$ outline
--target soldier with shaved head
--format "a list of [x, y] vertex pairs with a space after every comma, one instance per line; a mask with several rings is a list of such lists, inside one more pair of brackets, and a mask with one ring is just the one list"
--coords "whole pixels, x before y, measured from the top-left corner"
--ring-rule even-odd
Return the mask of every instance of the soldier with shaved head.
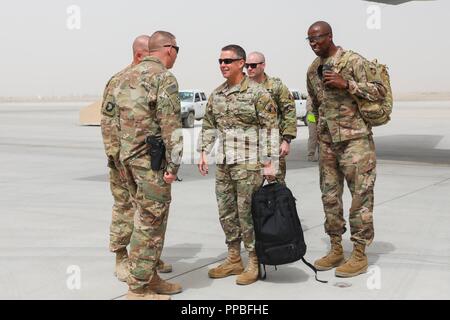
[[[135, 39], [132, 46], [133, 58], [132, 63], [109, 80], [104, 91], [101, 112], [101, 126], [102, 134], [105, 150], [108, 160], [110, 186], [114, 202], [112, 213], [112, 220], [110, 228], [110, 250], [116, 254], [116, 259], [115, 274], [120, 281], [126, 281], [128, 274], [128, 256], [127, 247], [129, 244], [132, 231], [134, 214], [136, 210], [128, 191], [121, 164], [119, 160], [119, 141], [117, 129], [118, 113], [114, 99], [113, 92], [116, 89], [122, 75], [126, 73], [131, 67], [140, 63], [149, 53], [149, 48], [148, 46], [150, 37], [147, 35], [141, 35]], [[161, 261], [157, 264], [159, 272], [171, 272], [172, 266]]]
[[277, 113], [280, 132], [280, 155], [277, 175], [276, 176], [278, 182], [285, 183], [286, 169], [286, 157], [289, 153], [291, 140], [296, 138], [297, 132], [297, 122], [295, 104], [293, 97], [286, 85], [284, 85], [280, 78], [270, 77], [265, 73], [266, 62], [265, 57], [261, 52], [251, 52], [246, 59], [246, 67], [249, 78], [256, 82], [261, 84], [270, 94], [277, 106]]
[[[376, 155], [371, 126], [364, 121], [358, 109], [358, 104], [355, 98], [376, 101], [384, 99], [386, 90], [380, 81], [368, 81], [367, 61], [361, 55], [334, 45], [332, 28], [327, 22], [319, 21], [309, 27], [307, 40], [317, 57], [308, 69], [307, 76], [307, 86], [312, 105], [312, 111], [318, 121], [317, 128], [319, 148], [320, 185], [325, 216], [325, 232], [330, 236], [331, 250], [327, 255], [315, 261], [315, 267], [319, 270], [327, 270], [337, 267], [335, 274], [341, 277], [352, 277], [366, 272], [368, 265], [367, 257], [365, 253], [366, 246], [370, 245], [374, 239], [373, 217], [374, 186], [376, 177]], [[349, 217], [351, 237], [354, 247], [350, 258], [345, 262], [342, 244], [342, 236], [346, 230], [346, 222], [343, 215], [343, 203], [342, 199], [344, 178], [351, 192], [352, 200]]]
[[[148, 39], [147, 48], [148, 54], [138, 63], [131, 66], [124, 71], [111, 95], [116, 107], [118, 116], [119, 158], [123, 174], [126, 179], [128, 190], [135, 203], [137, 211], [134, 218], [134, 226], [130, 240], [129, 271], [127, 282], [129, 286], [127, 299], [162, 300], [170, 299], [169, 295], [182, 292], [181, 286], [161, 279], [156, 272], [163, 247], [171, 197], [171, 184], [175, 180], [181, 160], [183, 142], [181, 130], [180, 102], [178, 96], [178, 83], [173, 74], [168, 71], [174, 65], [179, 49], [174, 35], [164, 31], [157, 31]], [[164, 158], [156, 167], [152, 164], [155, 145], [149, 145], [149, 139], [157, 142]], [[135, 43], [137, 48], [141, 43]]]

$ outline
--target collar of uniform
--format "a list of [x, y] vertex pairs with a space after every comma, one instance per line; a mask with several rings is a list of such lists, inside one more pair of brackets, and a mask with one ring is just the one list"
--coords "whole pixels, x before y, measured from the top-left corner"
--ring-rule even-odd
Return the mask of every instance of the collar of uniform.
[[163, 66], [164, 66], [161, 60], [158, 58], [154, 56], [147, 56], [142, 59], [142, 63], [144, 61], [149, 61], [154, 62]]
[[250, 80], [248, 76], [246, 75], [244, 75], [244, 77], [240, 84], [240, 92], [243, 92], [247, 90], [249, 85], [249, 80]]
[[244, 77], [239, 84], [229, 87], [228, 83], [226, 82], [223, 83], [218, 89], [218, 91], [227, 95], [236, 92], [242, 92], [247, 90], [248, 88], [249, 79], [247, 75], [244, 74]]
[[264, 73], [265, 79], [261, 84], [263, 86], [267, 89], [271, 88], [271, 84], [270, 80], [269, 82], [270, 78], [266, 73]]
[[342, 57], [345, 52], [345, 51], [342, 47], [338, 46], [337, 45], [337, 50], [335, 54], [333, 56], [326, 58], [321, 58], [321, 64], [327, 63], [332, 65], [336, 65], [337, 61]]

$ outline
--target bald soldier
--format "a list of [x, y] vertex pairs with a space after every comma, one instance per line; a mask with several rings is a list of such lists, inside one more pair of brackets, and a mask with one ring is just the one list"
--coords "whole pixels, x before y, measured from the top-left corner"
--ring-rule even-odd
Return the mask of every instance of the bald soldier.
[[129, 288], [127, 299], [168, 300], [171, 295], [183, 291], [179, 284], [170, 283], [161, 279], [156, 272], [158, 262], [163, 248], [171, 197], [171, 184], [175, 181], [181, 161], [183, 146], [181, 123], [180, 102], [178, 96], [178, 84], [174, 75], [167, 70], [172, 68], [176, 60], [179, 48], [175, 36], [168, 32], [158, 30], [148, 39], [149, 55], [138, 64], [131, 67], [122, 75], [117, 88], [113, 94], [119, 114], [120, 159], [127, 179], [128, 189], [136, 204], [137, 210], [134, 221], [134, 227], [130, 242], [130, 271], [127, 281]]
[[[327, 255], [315, 261], [315, 267], [319, 270], [327, 270], [337, 267], [334, 274], [341, 277], [353, 277], [367, 271], [368, 261], [365, 252], [366, 246], [370, 245], [374, 237], [373, 216], [374, 187], [376, 176], [376, 161], [375, 148], [370, 125], [366, 124], [360, 114], [354, 96], [372, 101], [384, 99], [386, 91], [381, 82], [368, 82], [366, 71], [366, 60], [360, 55], [337, 46], [333, 43], [333, 33], [330, 25], [320, 20], [309, 27], [307, 38], [314, 53], [318, 56], [310, 66], [307, 73], [307, 86], [312, 104], [312, 110], [318, 122], [317, 127], [319, 146], [320, 185], [325, 216], [325, 232], [330, 236], [331, 250]], [[346, 180], [352, 196], [352, 201], [349, 215], [351, 238], [353, 249], [351, 256], [345, 263], [342, 245], [342, 235], [346, 230], [346, 222], [343, 215], [343, 204], [342, 199], [344, 178]]]
[[[110, 228], [110, 251], [116, 254], [115, 274], [120, 281], [126, 281], [128, 274], [128, 254], [127, 249], [133, 228], [133, 218], [136, 211], [126, 185], [126, 181], [119, 159], [119, 139], [117, 135], [117, 127], [118, 115], [113, 94], [114, 89], [116, 89], [122, 75], [128, 71], [131, 67], [140, 63], [149, 53], [148, 47], [149, 35], [141, 35], [135, 39], [132, 46], [133, 60], [131, 64], [110, 79], [104, 91], [101, 112], [101, 128], [106, 155], [108, 159], [110, 186], [114, 202], [112, 210], [112, 220]], [[172, 272], [172, 266], [160, 261], [158, 267], [158, 272]]]
[[[246, 54], [243, 48], [237, 45], [228, 45], [223, 48], [218, 60], [221, 72], [226, 81], [211, 93], [207, 104], [197, 151], [201, 153], [200, 161], [198, 166], [200, 173], [204, 176], [208, 174], [207, 156], [211, 151], [215, 141], [219, 139], [220, 155], [216, 167], [216, 175], [215, 190], [218, 207], [220, 223], [225, 234], [225, 239], [228, 249], [228, 255], [224, 262], [208, 271], [209, 277], [214, 279], [237, 275], [236, 284], [241, 285], [250, 285], [258, 280], [259, 265], [255, 250], [255, 236], [251, 211], [251, 202], [253, 193], [262, 185], [263, 175], [270, 179], [274, 179], [274, 171], [272, 162], [278, 158], [278, 152], [272, 152], [272, 132], [278, 140], [278, 131], [276, 106], [269, 94], [262, 86], [248, 78], [243, 72], [246, 59]], [[245, 270], [240, 255], [241, 241], [249, 255], [249, 260]]]
[[259, 52], [251, 52], [246, 59], [246, 65], [247, 73], [250, 79], [262, 85], [270, 94], [277, 106], [277, 114], [281, 140], [280, 143], [280, 154], [278, 171], [276, 177], [278, 182], [285, 183], [286, 169], [286, 157], [289, 153], [291, 140], [296, 138], [297, 132], [297, 122], [295, 104], [293, 97], [288, 88], [282, 83], [281, 79], [273, 77], [269, 77], [265, 72], [266, 63], [265, 56]]

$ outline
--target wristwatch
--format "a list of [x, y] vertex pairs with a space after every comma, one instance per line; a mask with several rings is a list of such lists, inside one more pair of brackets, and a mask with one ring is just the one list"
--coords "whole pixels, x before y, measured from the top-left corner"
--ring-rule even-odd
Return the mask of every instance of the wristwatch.
[[283, 135], [283, 140], [287, 142], [289, 144], [290, 144], [292, 139], [291, 136], [286, 136], [288, 135], [284, 136]]

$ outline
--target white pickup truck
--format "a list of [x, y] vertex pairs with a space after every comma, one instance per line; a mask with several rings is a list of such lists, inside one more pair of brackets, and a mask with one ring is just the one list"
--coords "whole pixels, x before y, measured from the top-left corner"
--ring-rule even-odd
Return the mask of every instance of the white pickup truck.
[[207, 98], [204, 92], [199, 90], [192, 90], [188, 89], [179, 91], [179, 96], [181, 104], [181, 114], [183, 127], [188, 128], [193, 128], [195, 120], [201, 120], [205, 113]]
[[294, 97], [296, 109], [296, 113], [297, 119], [301, 120], [305, 125], [307, 125], [306, 114], [307, 114], [306, 107], [306, 101], [307, 97], [305, 94], [301, 94], [299, 90], [297, 89], [290, 89], [290, 91]]

